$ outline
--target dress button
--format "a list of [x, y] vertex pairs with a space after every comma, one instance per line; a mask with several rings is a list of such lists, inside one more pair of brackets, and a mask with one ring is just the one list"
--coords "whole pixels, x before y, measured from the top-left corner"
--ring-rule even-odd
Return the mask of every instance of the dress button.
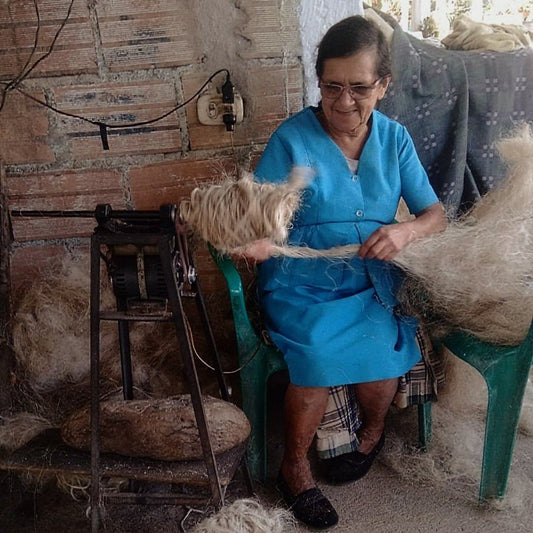
[[352, 181], [355, 182], [357, 182], [358, 178], [358, 177], [355, 173], [352, 177]]
[[356, 216], [361, 217], [362, 217], [364, 213], [363, 210], [360, 209], [355, 212]]

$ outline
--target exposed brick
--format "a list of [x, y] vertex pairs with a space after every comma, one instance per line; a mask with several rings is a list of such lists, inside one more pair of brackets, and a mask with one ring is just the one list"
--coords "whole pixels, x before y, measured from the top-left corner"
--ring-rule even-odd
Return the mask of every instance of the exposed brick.
[[[71, 86], [54, 89], [57, 106], [64, 111], [109, 124], [131, 124], [153, 119], [166, 113], [177, 104], [172, 82], [154, 81], [144, 81], [136, 83], [104, 84], [93, 86]], [[108, 130], [110, 150], [104, 152], [101, 141], [99, 127], [78, 119], [68, 118], [61, 118], [62, 133], [66, 135], [73, 159], [88, 159], [119, 155], [161, 153], [181, 151], [181, 135], [176, 114], [172, 113], [168, 117], [149, 125], [130, 128]]]
[[[89, 14], [86, 2], [75, 1], [69, 19], [61, 31], [52, 52], [47, 58], [40, 62], [30, 76], [70, 74], [97, 71], [97, 66], [94, 40], [89, 19]], [[12, 78], [19, 74], [31, 55], [37, 30], [37, 16], [33, 2], [0, 2], [0, 55], [3, 59], [0, 63], [0, 78]], [[37, 46], [31, 64], [48, 52], [55, 36], [67, 14], [69, 2], [64, 0], [39, 0], [37, 4], [39, 9], [40, 25]]]
[[239, 55], [246, 59], [281, 57], [288, 55], [295, 57], [301, 54], [301, 46], [299, 37], [297, 12], [295, 3], [283, 2], [281, 8], [279, 0], [242, 0], [241, 7], [247, 15], [247, 23], [242, 29], [241, 35], [249, 42], [249, 46], [240, 50]]
[[[0, 130], [1, 134], [0, 149], [0, 157], [8, 164], [43, 163], [49, 163], [55, 160], [54, 154], [47, 144], [49, 131], [48, 112], [44, 107], [16, 92], [9, 92], [3, 109], [0, 115]], [[30, 95], [41, 100], [45, 98], [43, 92], [28, 91]]]
[[149, 0], [134, 2], [127, 0], [117, 0], [113, 2], [98, 2], [97, 10], [105, 63], [113, 71], [183, 65], [200, 62], [202, 53], [197, 47], [194, 32], [194, 21], [186, 0]]
[[174, 203], [178, 204], [182, 200], [189, 197], [192, 189], [201, 185], [218, 181], [223, 177], [225, 172], [230, 174], [234, 169], [234, 163], [232, 158], [219, 158], [214, 159], [192, 160], [187, 159], [144, 166], [130, 169], [130, 178], [132, 198], [136, 209], [157, 209], [163, 204]]
[[[8, 205], [11, 210], [54, 210], [93, 211], [97, 204], [108, 203], [117, 208], [125, 207], [119, 172], [108, 170], [86, 170], [84, 171], [47, 172], [28, 175], [13, 175], [7, 177], [7, 188]], [[12, 221], [15, 240], [20, 241], [88, 236], [92, 233], [95, 223], [94, 218], [67, 218], [13, 217]]]
[[[301, 70], [299, 66], [264, 66], [249, 69], [247, 73], [247, 84], [245, 88], [237, 87], [243, 97], [245, 117], [243, 123], [235, 125], [234, 140], [235, 145], [243, 145], [266, 142], [273, 131], [286, 117], [302, 108], [302, 81]], [[231, 145], [231, 135], [226, 131], [224, 126], [206, 126], [199, 123], [195, 103], [186, 107], [191, 148], [196, 149], [218, 147]], [[192, 96], [209, 76], [196, 73], [183, 76], [185, 98]], [[215, 80], [220, 86], [223, 81], [223, 76], [221, 81]]]

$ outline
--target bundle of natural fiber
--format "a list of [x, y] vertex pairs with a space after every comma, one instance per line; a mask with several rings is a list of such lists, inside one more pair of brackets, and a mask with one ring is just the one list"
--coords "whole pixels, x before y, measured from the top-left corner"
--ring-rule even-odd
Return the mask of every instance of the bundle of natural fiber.
[[510, 24], [490, 24], [479, 22], [473, 20], [465, 14], [463, 14], [453, 20], [452, 27], [452, 32], [440, 41], [446, 48], [456, 50], [487, 50], [499, 52], [505, 52], [530, 47], [533, 41], [533, 32], [527, 30], [525, 26]]
[[232, 253], [250, 243], [267, 237], [277, 244], [285, 244], [292, 218], [301, 201], [301, 191], [309, 180], [309, 169], [296, 167], [293, 171], [288, 181], [282, 184], [262, 183], [256, 182], [251, 174], [245, 172], [239, 180], [227, 179], [222, 183], [194, 189], [189, 200], [181, 201], [180, 206], [180, 216], [190, 230], [211, 244], [222, 253]]
[[54, 268], [35, 279], [27, 289], [21, 299], [17, 302], [13, 322], [13, 336], [14, 350], [19, 368], [24, 370], [25, 377], [30, 383], [32, 388], [40, 392], [51, 390], [67, 382], [77, 382], [89, 373], [89, 285], [88, 262], [82, 262], [79, 257], [74, 259], [66, 259], [58, 271]]
[[485, 195], [471, 210], [458, 220], [451, 221], [444, 232], [413, 242], [398, 255], [394, 262], [409, 274], [399, 293], [399, 299], [405, 311], [420, 317], [436, 332], [442, 333], [453, 328], [462, 329], [486, 341], [498, 344], [518, 345], [524, 339], [533, 316], [533, 134], [531, 128], [525, 124], [510, 137], [499, 142], [498, 147], [503, 159], [510, 165], [507, 177], [501, 186]]
[[192, 533], [285, 533], [294, 529], [295, 524], [295, 520], [290, 512], [281, 508], [268, 508], [264, 506], [256, 499], [249, 498], [237, 500], [233, 503], [222, 508], [215, 514], [203, 520], [192, 529]]
[[0, 454], [4, 453], [10, 453], [21, 447], [44, 430], [53, 427], [49, 420], [35, 414], [26, 412], [21, 412], [12, 416], [4, 417], [0, 417]]

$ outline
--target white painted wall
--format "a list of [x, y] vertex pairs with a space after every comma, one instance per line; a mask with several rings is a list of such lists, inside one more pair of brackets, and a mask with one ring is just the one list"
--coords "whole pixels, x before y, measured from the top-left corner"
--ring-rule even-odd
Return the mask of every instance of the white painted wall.
[[302, 56], [304, 71], [304, 97], [305, 105], [316, 105], [319, 100], [319, 92], [314, 68], [316, 56], [316, 48], [323, 35], [331, 25], [348, 16], [363, 14], [363, 0], [300, 0], [299, 15], [301, 40], [302, 44]]

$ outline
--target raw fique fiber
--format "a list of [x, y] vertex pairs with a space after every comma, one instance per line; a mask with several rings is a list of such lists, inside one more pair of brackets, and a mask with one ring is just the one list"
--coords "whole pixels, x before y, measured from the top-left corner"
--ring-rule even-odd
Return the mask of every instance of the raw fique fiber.
[[45, 391], [55, 388], [62, 383], [79, 381], [89, 370], [89, 289], [87, 268], [81, 262], [66, 260], [59, 273], [54, 269], [42, 274], [42, 278], [30, 285], [16, 306], [13, 322], [13, 334], [14, 350], [19, 368], [24, 369], [25, 376], [36, 391]]
[[408, 274], [399, 294], [399, 299], [405, 311], [419, 316], [436, 332], [442, 333], [453, 328], [459, 328], [489, 342], [505, 345], [518, 345], [524, 339], [533, 316], [533, 136], [531, 128], [524, 125], [511, 136], [498, 142], [499, 152], [508, 165], [507, 177], [501, 186], [482, 197], [469, 212], [459, 219], [449, 223], [446, 231], [412, 242], [394, 260]]
[[[34, 279], [15, 306], [13, 321], [13, 340], [18, 377], [28, 382], [30, 388], [39, 393], [45, 393], [61, 389], [88, 380], [90, 365], [90, 289], [89, 256], [81, 256], [74, 258], [65, 258], [60, 268], [43, 269], [38, 277]], [[135, 385], [154, 392], [155, 381], [161, 382], [164, 372], [157, 367], [167, 355], [178, 352], [174, 328], [164, 328], [158, 323], [144, 323], [131, 324], [130, 333], [133, 379]], [[114, 324], [101, 322], [100, 358], [103, 377], [119, 386], [121, 378], [121, 373], [117, 330]], [[101, 300], [102, 309], [116, 309], [116, 304], [107, 275], [102, 275]]]
[[221, 508], [217, 513], [204, 519], [192, 529], [192, 533], [284, 533], [295, 530], [295, 521], [291, 513], [285, 509], [268, 507], [264, 505], [256, 499], [251, 498], [237, 500], [231, 504]]
[[[417, 420], [410, 409], [392, 409], [387, 426], [387, 440], [378, 460], [407, 482], [435, 487], [445, 487], [459, 498], [476, 503], [478, 495], [481, 471], [487, 404], [487, 385], [481, 374], [473, 366], [444, 350], [446, 369], [446, 385], [439, 392], [438, 402], [432, 403], [432, 434], [431, 443], [423, 454], [417, 444]], [[490, 500], [487, 504], [503, 513], [498, 515], [498, 520], [505, 524], [511, 523], [518, 513], [527, 512], [533, 488], [533, 480], [529, 467], [533, 429], [533, 370], [524, 395], [515, 448], [505, 498]]]
[[12, 416], [0, 417], [0, 454], [5, 452], [10, 453], [21, 447], [44, 430], [49, 429], [53, 427], [49, 420], [35, 414], [26, 412], [22, 412]]
[[285, 243], [294, 213], [300, 204], [301, 198], [301, 191], [308, 181], [309, 169], [295, 168], [287, 182], [279, 185], [268, 183], [257, 183], [249, 173], [245, 173], [237, 180], [227, 178], [223, 183], [194, 189], [189, 200], [180, 202], [180, 216], [192, 232], [211, 244], [222, 253], [234, 253], [246, 245], [260, 239], [268, 238], [277, 244]]

